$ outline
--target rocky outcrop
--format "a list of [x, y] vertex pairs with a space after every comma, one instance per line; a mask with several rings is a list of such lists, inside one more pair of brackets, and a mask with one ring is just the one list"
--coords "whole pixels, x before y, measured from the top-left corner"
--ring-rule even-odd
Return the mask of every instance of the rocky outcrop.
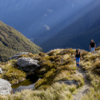
[[7, 81], [3, 79], [0, 79], [0, 95], [6, 95], [11, 94], [12, 88], [11, 89], [11, 84]]
[[78, 86], [80, 83], [80, 82], [73, 80], [69, 80], [65, 81], [59, 81], [59, 83], [64, 83], [70, 85], [74, 85]]
[[0, 74], [4, 73], [3, 72], [1, 67], [0, 70]]
[[30, 71], [34, 71], [41, 66], [39, 65], [37, 60], [32, 59], [30, 58], [22, 57], [18, 59], [17, 63], [18, 67], [23, 69], [23, 71], [30, 72]]
[[18, 59], [20, 55], [24, 55], [22, 54], [28, 55], [30, 53], [28, 52], [22, 52], [20, 53], [15, 55], [10, 58], [10, 60], [14, 59]]

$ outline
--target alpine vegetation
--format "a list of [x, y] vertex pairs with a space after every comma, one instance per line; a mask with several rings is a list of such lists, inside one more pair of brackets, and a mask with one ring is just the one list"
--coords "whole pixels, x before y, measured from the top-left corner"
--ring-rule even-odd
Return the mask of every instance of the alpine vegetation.
[[9, 60], [10, 57], [18, 53], [23, 52], [27, 52], [38, 53], [43, 50], [41, 49], [43, 48], [41, 48], [33, 43], [24, 36], [19, 32], [13, 28], [7, 25], [0, 21], [0, 61], [4, 62], [5, 61]]
[[[74, 49], [68, 48], [70, 49], [59, 49], [51, 50], [50, 52], [46, 53], [41, 52], [37, 54], [27, 53], [27, 55], [24, 54], [20, 55], [19, 55], [17, 59], [13, 59], [4, 63], [0, 63], [0, 66], [3, 72], [0, 74], [0, 78], [6, 80], [11, 83], [11, 85], [20, 83], [21, 82], [25, 80], [26, 80], [26, 76], [30, 73], [30, 74], [33, 72], [40, 78], [35, 84], [34, 88], [25, 90], [20, 91], [22, 92], [17, 92], [14, 94], [2, 95], [0, 96], [0, 100], [74, 100], [72, 99], [79, 100], [90, 100], [91, 97], [91, 100], [99, 100], [100, 86], [99, 87], [100, 81], [100, 63], [99, 58], [100, 60], [100, 54], [99, 47], [97, 47], [95, 53], [91, 53], [84, 50], [82, 50], [80, 51], [81, 55], [81, 59], [79, 68], [77, 68], [75, 58], [75, 54], [76, 50]], [[24, 63], [24, 68], [23, 66], [18, 64], [18, 62], [22, 63], [23, 62], [19, 60], [25, 58]], [[29, 59], [33, 60], [32, 64], [29, 65], [30, 60]], [[27, 71], [23, 69], [28, 69]], [[1, 93], [3, 91], [1, 90], [0, 90]], [[34, 71], [33, 69], [34, 67]]]

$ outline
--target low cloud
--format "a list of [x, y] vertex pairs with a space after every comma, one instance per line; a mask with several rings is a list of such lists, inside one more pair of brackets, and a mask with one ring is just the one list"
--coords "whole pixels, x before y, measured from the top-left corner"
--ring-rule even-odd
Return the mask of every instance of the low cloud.
[[48, 31], [49, 29], [50, 31], [50, 27], [46, 25], [44, 25]]
[[47, 14], [44, 14], [43, 18], [47, 17]]
[[47, 11], [49, 11], [51, 13], [54, 11], [50, 9], [47, 9]]

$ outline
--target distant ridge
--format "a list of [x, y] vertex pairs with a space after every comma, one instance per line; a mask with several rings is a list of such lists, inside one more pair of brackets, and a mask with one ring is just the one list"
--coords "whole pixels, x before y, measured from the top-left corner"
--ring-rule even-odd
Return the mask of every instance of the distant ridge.
[[[73, 16], [77, 18], [77, 14], [78, 14], [78, 16], [82, 15], [83, 16], [79, 18], [74, 22], [67, 27], [64, 28], [60, 31], [56, 35], [52, 37], [48, 40], [42, 44], [40, 46], [45, 50], [43, 51], [48, 51], [55, 48], [65, 48], [70, 47], [75, 48], [79, 48], [87, 50], [89, 50], [89, 44], [91, 39], [94, 39], [96, 43], [97, 47], [98, 46], [100, 45], [100, 10], [99, 12], [100, 8], [100, 1], [95, 2], [94, 0], [91, 6], [87, 6], [82, 10], [80, 11], [75, 15]], [[93, 6], [95, 5], [94, 9], [90, 10], [88, 13], [84, 14], [82, 13], [85, 11], [88, 9], [89, 9]], [[97, 4], [98, 2], [98, 6], [96, 6]]]

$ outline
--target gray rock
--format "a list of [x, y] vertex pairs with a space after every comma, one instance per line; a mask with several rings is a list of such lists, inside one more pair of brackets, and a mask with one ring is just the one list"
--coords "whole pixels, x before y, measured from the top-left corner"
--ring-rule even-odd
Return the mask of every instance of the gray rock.
[[68, 80], [66, 81], [59, 81], [59, 83], [64, 83], [70, 85], [75, 85], [77, 86], [81, 83], [74, 80]]
[[4, 73], [3, 72], [1, 67], [0, 70], [0, 74]]
[[28, 52], [22, 52], [20, 53], [15, 55], [10, 58], [10, 60], [14, 59], [18, 59], [19, 56], [23, 54], [28, 55], [30, 53]]
[[31, 58], [22, 57], [18, 59], [17, 63], [18, 67], [23, 69], [23, 71], [28, 71], [26, 72], [34, 71], [41, 66], [38, 64], [38, 60], [31, 59]]
[[7, 81], [3, 79], [0, 79], [0, 95], [6, 95], [11, 94], [12, 88], [11, 89], [11, 84]]

